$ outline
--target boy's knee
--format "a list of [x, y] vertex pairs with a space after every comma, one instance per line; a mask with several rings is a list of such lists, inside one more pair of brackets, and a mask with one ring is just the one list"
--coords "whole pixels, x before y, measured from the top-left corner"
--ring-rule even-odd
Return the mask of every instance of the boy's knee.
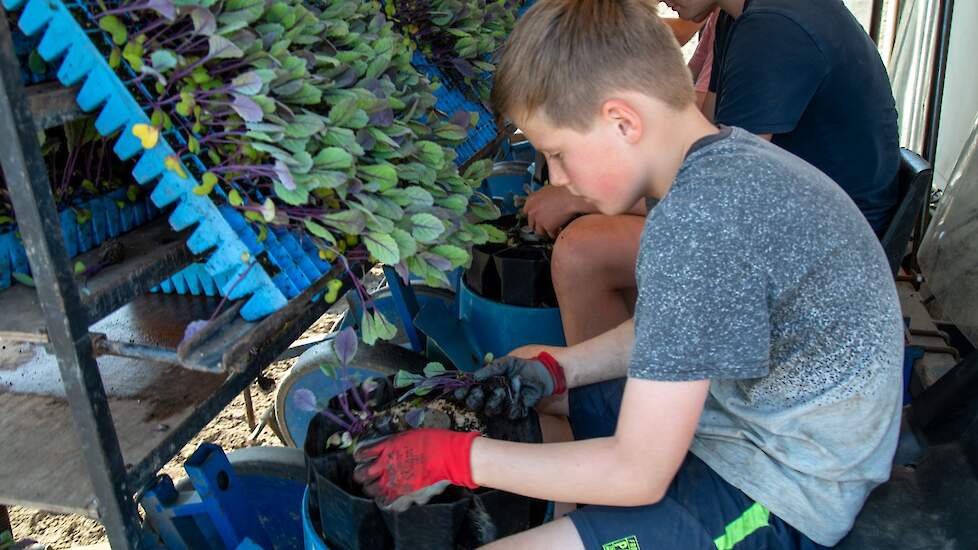
[[596, 254], [595, 245], [601, 241], [596, 237], [599, 231], [603, 216], [597, 215], [586, 215], [575, 220], [562, 230], [554, 245], [551, 261], [552, 277], [556, 285], [578, 278], [589, 276], [588, 269], [593, 267]]

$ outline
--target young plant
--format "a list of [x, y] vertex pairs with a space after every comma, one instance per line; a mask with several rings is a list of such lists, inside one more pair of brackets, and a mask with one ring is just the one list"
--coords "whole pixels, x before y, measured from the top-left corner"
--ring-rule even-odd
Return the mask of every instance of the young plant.
[[[232, 0], [224, 3], [144, 0], [104, 9], [97, 22], [105, 34], [110, 65], [129, 80], [130, 88], [144, 97], [154, 131], [178, 131], [186, 144], [176, 156], [193, 156], [201, 162], [190, 167], [200, 184], [194, 191], [239, 210], [254, 226], [263, 241], [270, 225], [287, 227], [315, 243], [323, 259], [342, 263], [379, 262], [395, 266], [405, 280], [409, 272], [422, 276], [428, 284], [448, 286], [446, 271], [468, 264], [471, 246], [506, 237], [485, 222], [499, 215], [491, 200], [473, 191], [491, 171], [491, 161], [476, 162], [459, 174], [453, 148], [464, 140], [473, 115], [464, 111], [447, 116], [435, 110], [434, 86], [411, 66], [412, 49], [381, 11], [378, 3], [355, 0], [324, 0], [311, 8], [297, 0]], [[362, 321], [364, 340], [394, 336], [394, 327], [369, 305], [369, 298], [355, 281], [371, 315]], [[183, 165], [174, 157], [169, 169], [183, 173]]]
[[293, 395], [293, 404], [301, 410], [321, 413], [339, 429], [328, 438], [327, 447], [349, 448], [361, 437], [377, 428], [376, 423], [381, 418], [373, 409], [378, 404], [374, 401], [376, 389], [380, 386], [375, 379], [362, 380], [350, 371], [350, 365], [358, 347], [356, 334], [352, 328], [346, 328], [338, 333], [333, 340], [333, 358], [321, 365], [321, 370], [329, 377], [337, 382], [339, 390], [336, 396], [323, 403], [318, 400], [313, 392], [304, 388], [297, 390]]

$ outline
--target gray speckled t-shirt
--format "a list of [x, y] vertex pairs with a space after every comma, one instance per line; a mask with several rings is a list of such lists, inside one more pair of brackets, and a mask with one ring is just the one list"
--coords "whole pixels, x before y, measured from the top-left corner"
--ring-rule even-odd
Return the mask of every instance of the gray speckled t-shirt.
[[832, 180], [804, 161], [737, 127], [700, 141], [687, 156], [668, 195], [647, 215], [636, 270], [639, 294], [635, 317], [635, 341], [629, 377], [667, 381], [712, 380], [691, 451], [730, 483], [819, 544], [833, 545], [847, 533], [871, 489], [889, 477], [900, 424], [903, 331], [898, 299], [886, 259], [875, 234], [852, 201]]

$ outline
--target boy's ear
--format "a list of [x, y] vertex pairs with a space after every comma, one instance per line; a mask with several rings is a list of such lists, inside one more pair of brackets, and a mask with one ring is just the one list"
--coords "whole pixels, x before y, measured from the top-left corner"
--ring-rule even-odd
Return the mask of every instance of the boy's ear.
[[601, 115], [602, 119], [611, 124], [615, 124], [617, 132], [629, 143], [632, 144], [639, 142], [644, 131], [643, 121], [638, 111], [631, 106], [628, 102], [620, 99], [609, 99], [602, 106]]

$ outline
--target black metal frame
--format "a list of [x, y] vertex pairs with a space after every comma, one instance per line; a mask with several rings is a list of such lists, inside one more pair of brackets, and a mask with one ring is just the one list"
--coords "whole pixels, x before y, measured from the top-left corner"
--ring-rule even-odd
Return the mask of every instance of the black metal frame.
[[[938, 12], [938, 32], [932, 64], [931, 80], [927, 106], [927, 116], [925, 124], [922, 156], [936, 168], [936, 159], [947, 67], [947, 61], [951, 36], [951, 29], [954, 7], [954, 0], [941, 0]], [[911, 256], [911, 265], [916, 272], [920, 272], [917, 256], [920, 244], [930, 222], [930, 200], [926, 200], [923, 205], [914, 229], [913, 244]]]
[[[0, 158], [36, 286], [36, 300], [29, 289], [13, 288], [0, 295], [0, 301], [30, 311], [18, 312], [14, 339], [45, 344], [58, 360], [58, 364], [95, 497], [92, 507], [103, 524], [113, 549], [143, 547], [141, 524], [134, 496], [155, 479], [158, 470], [234, 398], [330, 307], [319, 297], [330, 280], [343, 278], [345, 292], [352, 285], [339, 264], [278, 312], [251, 324], [228, 312], [218, 317], [206, 336], [188, 350], [110, 340], [89, 330], [92, 325], [198, 258], [185, 248], [186, 232], [177, 233], [154, 223], [120, 238], [134, 249], [145, 249], [143, 243], [169, 233], [168, 242], [104, 270], [86, 282], [86, 297], [82, 297], [61, 235], [59, 219], [36, 134], [38, 128], [54, 126], [83, 115], [74, 103], [74, 92], [47, 85], [25, 89], [21, 82], [5, 11], [0, 6], [0, 143]], [[152, 450], [127, 469], [95, 356], [105, 354], [118, 355], [212, 372], [224, 372], [230, 375]], [[17, 293], [26, 300], [13, 300]]]

